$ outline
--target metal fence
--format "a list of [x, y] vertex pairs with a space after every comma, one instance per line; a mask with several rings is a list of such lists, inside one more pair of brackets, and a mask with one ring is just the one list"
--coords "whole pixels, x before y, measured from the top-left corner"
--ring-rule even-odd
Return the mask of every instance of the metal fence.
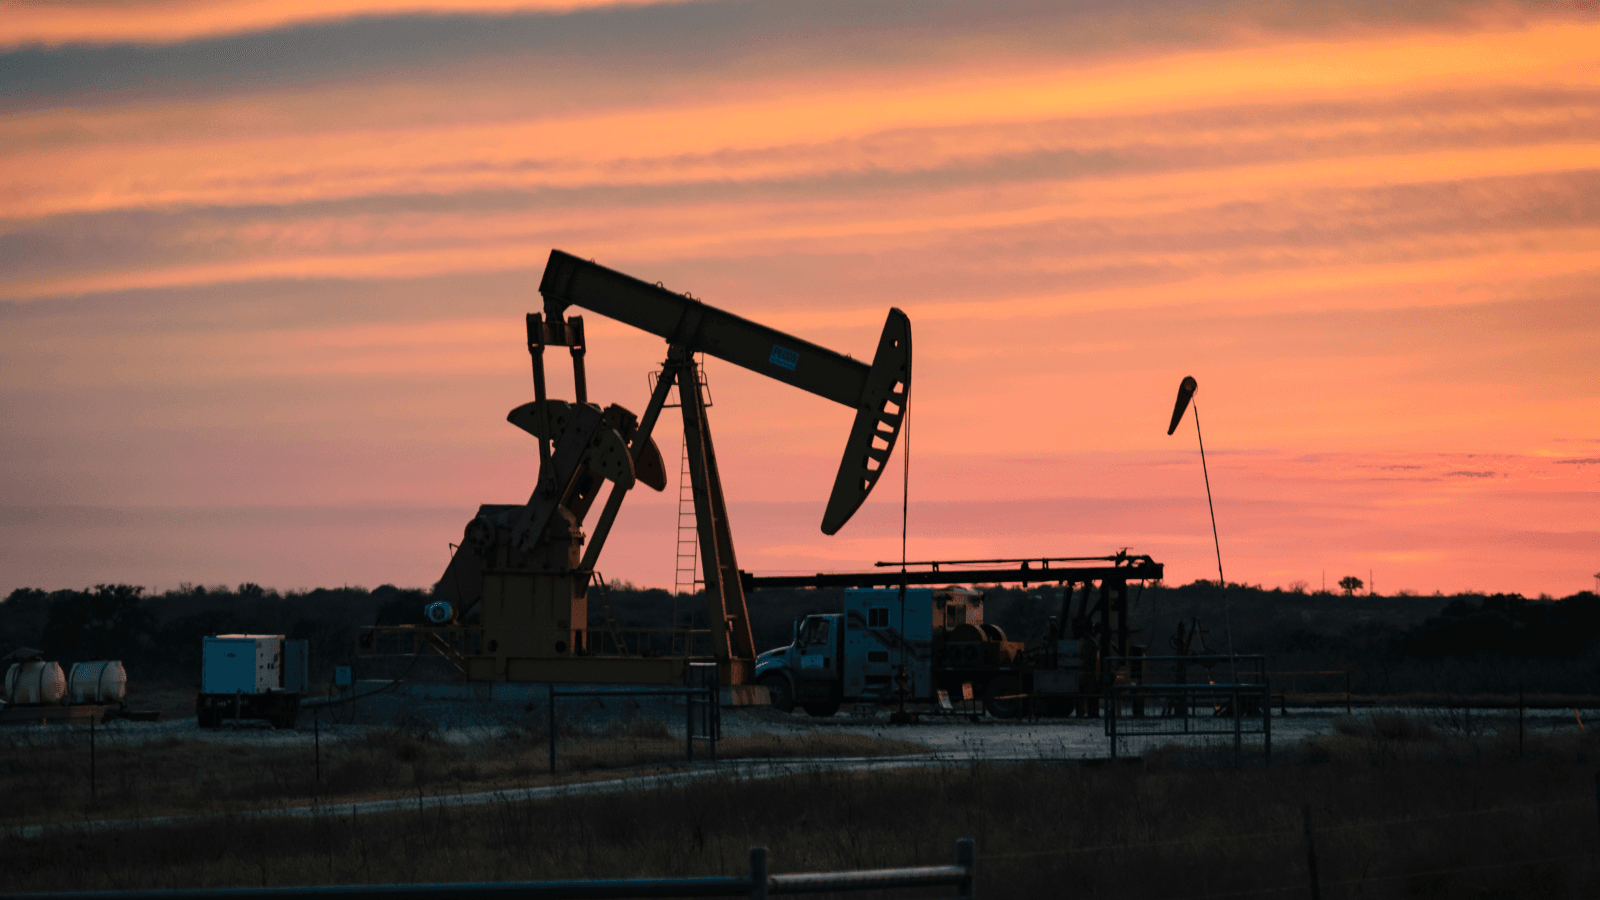
[[600, 880], [404, 885], [373, 885], [211, 889], [160, 891], [121, 891], [0, 895], [0, 900], [389, 900], [503, 900], [539, 898], [747, 897], [756, 900], [782, 894], [861, 891], [936, 886], [955, 887], [955, 898], [974, 900], [975, 856], [972, 839], [957, 840], [955, 865], [769, 875], [766, 847], [750, 848], [748, 873], [744, 876], [718, 877], [611, 879]]
[[716, 762], [717, 743], [721, 736], [721, 725], [719, 695], [720, 687], [716, 677], [716, 664], [706, 664], [710, 671], [709, 680], [696, 669], [702, 668], [697, 664], [691, 664], [690, 679], [692, 686], [684, 688], [647, 688], [610, 690], [558, 691], [554, 684], [547, 685], [549, 771], [553, 776], [556, 772], [558, 733], [556, 706], [559, 698], [683, 697], [685, 702], [685, 752], [687, 762], [693, 762], [695, 742], [703, 739], [709, 746], [709, 761]]
[[1104, 724], [1112, 759], [1119, 756], [1119, 739], [1137, 736], [1181, 736], [1196, 735], [1233, 736], [1235, 754], [1241, 752], [1244, 735], [1262, 734], [1264, 752], [1270, 759], [1271, 743], [1270, 687], [1265, 668], [1265, 656], [1258, 655], [1107, 656], [1102, 663], [1105, 692]]

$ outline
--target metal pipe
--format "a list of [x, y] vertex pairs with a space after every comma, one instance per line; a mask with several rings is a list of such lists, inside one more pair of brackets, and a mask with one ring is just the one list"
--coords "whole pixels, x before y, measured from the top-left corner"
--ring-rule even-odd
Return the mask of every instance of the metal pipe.
[[956, 865], [951, 865], [772, 875], [767, 873], [765, 848], [751, 848], [751, 870], [742, 877], [648, 878], [529, 882], [300, 886], [174, 890], [80, 892], [10, 895], [6, 900], [308, 900], [378, 900], [383, 897], [404, 900], [520, 900], [524, 898], [628, 898], [657, 897], [766, 897], [770, 894], [870, 890], [888, 888], [947, 885], [957, 887], [960, 899], [975, 900], [975, 851], [972, 839], [958, 839]]
[[[1124, 553], [1114, 555], [1069, 557], [1040, 557], [966, 560], [913, 561], [903, 563], [896, 561], [879, 561], [874, 563], [874, 567], [927, 566], [973, 565], [1040, 562], [1046, 565], [1050, 562], [1091, 561], [1149, 561], [1150, 557], [1143, 555], [1128, 556]], [[1055, 570], [1044, 569], [1034, 570], [1036, 574], [1048, 573], [1056, 574]]]
[[[771, 893], [806, 893], [931, 885], [952, 885], [962, 886], [968, 881], [971, 870], [969, 866], [959, 864], [891, 869], [770, 875]], [[970, 890], [957, 896], [970, 897]], [[958, 860], [961, 853], [958, 845]]]
[[574, 368], [574, 390], [575, 402], [580, 404], [587, 403], [587, 388], [584, 358], [586, 350], [582, 316], [574, 316], [567, 320], [568, 333], [567, 338]]
[[[1008, 569], [978, 569], [954, 571], [867, 572], [819, 573], [811, 575], [777, 576], [755, 576], [743, 571], [740, 576], [745, 589], [812, 587], [875, 587], [896, 588], [903, 580], [910, 585], [985, 584], [1020, 583], [1026, 581], [1040, 584], [1040, 570], [1012, 568]], [[1082, 583], [1111, 579], [1122, 580], [1155, 580], [1164, 577], [1164, 566], [1159, 563], [1141, 561], [1131, 566], [1079, 567], [1051, 570], [1051, 581], [1061, 580]]]
[[[530, 353], [535, 391], [535, 399], [542, 409], [547, 396], [547, 391], [543, 364], [544, 334], [543, 317], [536, 313], [526, 315], [526, 324], [528, 348]], [[539, 454], [540, 460], [539, 485], [542, 490], [548, 473], [551, 453], [548, 436], [539, 438]]]

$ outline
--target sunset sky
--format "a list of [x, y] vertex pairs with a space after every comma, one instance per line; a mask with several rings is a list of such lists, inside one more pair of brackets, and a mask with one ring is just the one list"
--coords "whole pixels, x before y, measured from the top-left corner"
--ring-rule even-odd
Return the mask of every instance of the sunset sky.
[[[1227, 579], [1269, 586], [1374, 575], [1378, 591], [1570, 593], [1594, 586], [1600, 548], [1600, 5], [1571, 2], [1002, 2], [730, 0], [626, 3], [399, 0], [0, 2], [0, 588], [255, 583], [280, 588], [433, 584], [478, 504], [523, 502], [534, 483], [536, 448], [504, 415], [533, 396], [523, 329], [548, 251], [560, 248], [856, 357], [870, 358], [888, 306], [907, 311], [914, 333], [908, 545], [911, 559], [1147, 553], [1166, 564], [1169, 583], [1217, 576], [1193, 421], [1165, 435], [1178, 382], [1195, 376]], [[850, 569], [900, 557], [901, 450], [867, 506], [834, 538], [818, 530], [852, 411], [712, 360], [713, 423], [741, 567], [761, 573]], [[599, 566], [606, 578], [672, 587], [677, 485], [631, 495]], [[663, 342], [588, 313], [591, 399], [643, 411]], [[676, 475], [682, 429], [668, 417], [656, 437]], [[551, 355], [555, 395], [572, 396], [564, 355]]]

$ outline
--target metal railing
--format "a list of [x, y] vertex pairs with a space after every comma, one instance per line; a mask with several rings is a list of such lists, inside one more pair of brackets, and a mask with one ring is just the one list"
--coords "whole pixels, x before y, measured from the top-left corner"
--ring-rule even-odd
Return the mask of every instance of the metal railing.
[[[393, 625], [368, 627], [361, 635], [357, 649], [357, 658], [405, 657], [432, 652], [458, 665], [465, 656], [482, 654], [484, 644], [484, 630], [480, 625]], [[574, 629], [574, 639], [580, 653], [598, 656], [651, 656], [712, 658], [710, 629], [639, 627], [615, 627], [603, 626]]]
[[[1262, 734], [1264, 752], [1270, 760], [1271, 740], [1271, 694], [1263, 655], [1179, 655], [1175, 656], [1108, 657], [1103, 660], [1104, 724], [1112, 759], [1119, 757], [1119, 739], [1136, 736], [1233, 735], [1235, 755], [1241, 751], [1243, 735]], [[1131, 671], [1136, 663], [1142, 666], [1144, 680], [1134, 681], [1117, 675]]]
[[0, 895], [0, 900], [389, 900], [520, 900], [524, 898], [560, 898], [743, 897], [759, 900], [782, 894], [861, 891], [933, 886], [956, 887], [955, 898], [974, 900], [975, 854], [972, 839], [957, 840], [955, 865], [783, 874], [768, 874], [766, 847], [751, 847], [747, 875], [728, 877], [645, 878], [565, 881], [400, 885], [370, 885], [48, 893]]
[[578, 642], [592, 656], [651, 656], [712, 658], [711, 634], [709, 629], [624, 627], [612, 628], [598, 627], [578, 630]]
[[1339, 691], [1313, 693], [1302, 695], [1298, 689], [1298, 680], [1302, 677], [1319, 678], [1342, 677], [1344, 682], [1343, 698], [1347, 715], [1353, 714], [1352, 685], [1352, 672], [1348, 670], [1294, 670], [1290, 671], [1273, 671], [1265, 673], [1270, 677], [1280, 678], [1285, 677], [1290, 679], [1288, 690], [1282, 690], [1277, 694], [1282, 714], [1286, 715], [1290, 696], [1296, 697], [1303, 702], [1309, 698], [1321, 699], [1338, 697]]

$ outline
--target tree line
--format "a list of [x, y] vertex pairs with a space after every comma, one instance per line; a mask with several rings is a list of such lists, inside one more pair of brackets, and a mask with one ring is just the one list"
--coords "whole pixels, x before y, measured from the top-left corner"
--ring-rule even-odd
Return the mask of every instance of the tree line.
[[[1600, 691], [1600, 596], [1586, 590], [1561, 599], [1510, 594], [1431, 596], [1314, 592], [1229, 583], [1225, 593], [1214, 581], [1198, 580], [1189, 584], [1131, 586], [1130, 616], [1136, 640], [1154, 654], [1167, 653], [1177, 624], [1200, 621], [1205, 646], [1223, 653], [1230, 630], [1236, 652], [1268, 654], [1273, 668], [1351, 668], [1374, 692], [1437, 689], [1443, 662], [1453, 660], [1451, 671], [1499, 672], [1480, 681], [1516, 677], [1546, 684], [1546, 690]], [[135, 585], [103, 584], [80, 590], [16, 589], [0, 605], [0, 655], [28, 646], [64, 663], [102, 659], [123, 659], [133, 678], [152, 678], [182, 684], [197, 682], [202, 638], [220, 633], [268, 633], [309, 640], [313, 681], [327, 678], [335, 665], [356, 665], [359, 676], [379, 677], [380, 665], [355, 659], [356, 636], [368, 625], [419, 624], [432, 590], [384, 585], [374, 589], [352, 586], [281, 592], [246, 582], [235, 587], [189, 585], [155, 594]], [[622, 627], [704, 627], [704, 598], [617, 582], [590, 591], [590, 627], [603, 624], [605, 604]], [[840, 590], [771, 590], [752, 593], [748, 600], [757, 650], [787, 644], [796, 619], [809, 613], [837, 611], [841, 606]], [[1050, 587], [989, 587], [985, 619], [1001, 626], [1014, 641], [1042, 637], [1049, 616], [1059, 613], [1060, 594]]]

